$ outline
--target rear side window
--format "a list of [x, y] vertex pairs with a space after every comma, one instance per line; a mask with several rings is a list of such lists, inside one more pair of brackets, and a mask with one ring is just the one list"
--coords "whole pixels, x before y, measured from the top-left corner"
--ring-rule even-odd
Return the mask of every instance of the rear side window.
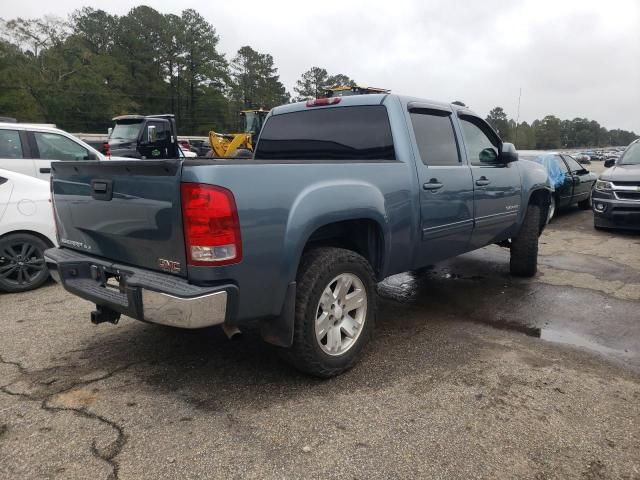
[[460, 165], [460, 159], [452, 122], [449, 113], [435, 110], [429, 110], [417, 109], [410, 112], [411, 119], [421, 159], [425, 165], [434, 166], [451, 166]]
[[0, 130], [0, 159], [18, 159], [23, 158], [23, 152], [19, 132], [14, 130]]
[[267, 121], [260, 136], [254, 159], [333, 160], [395, 160], [395, 154], [387, 110], [381, 105], [312, 109], [296, 112], [271, 116]]

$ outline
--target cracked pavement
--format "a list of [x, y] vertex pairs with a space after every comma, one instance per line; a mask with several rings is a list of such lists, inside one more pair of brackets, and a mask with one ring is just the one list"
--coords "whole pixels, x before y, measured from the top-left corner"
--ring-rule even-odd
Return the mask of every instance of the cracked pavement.
[[381, 304], [375, 339], [358, 367], [338, 378], [323, 382], [303, 376], [282, 363], [253, 330], [230, 342], [219, 329], [189, 332], [122, 319], [118, 326], [90, 324], [90, 305], [52, 284], [34, 292], [0, 296], [0, 479], [57, 478], [128, 479], [190, 478], [612, 478], [640, 479], [640, 243], [640, 235], [593, 231], [590, 213], [573, 209], [558, 216], [541, 239], [540, 275], [529, 281], [508, 277], [508, 252], [498, 247], [488, 247], [422, 272], [395, 276], [380, 285]]

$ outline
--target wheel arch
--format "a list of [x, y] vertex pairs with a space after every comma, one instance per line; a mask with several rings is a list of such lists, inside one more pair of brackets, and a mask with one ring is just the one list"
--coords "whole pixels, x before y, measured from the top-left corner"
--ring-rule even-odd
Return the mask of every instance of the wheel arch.
[[542, 233], [546, 225], [546, 221], [551, 201], [551, 199], [554, 194], [550, 189], [544, 188], [539, 188], [531, 192], [528, 200], [527, 205], [538, 205], [541, 211], [540, 218], [539, 234]]
[[34, 230], [25, 229], [13, 230], [0, 235], [0, 241], [10, 235], [19, 234], [26, 234], [35, 236], [44, 241], [45, 244], [50, 248], [55, 247], [55, 244], [49, 237], [42, 233]]

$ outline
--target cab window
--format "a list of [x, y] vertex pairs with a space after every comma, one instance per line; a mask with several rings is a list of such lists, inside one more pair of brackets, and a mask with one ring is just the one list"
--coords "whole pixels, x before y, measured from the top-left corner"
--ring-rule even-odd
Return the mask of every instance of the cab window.
[[576, 173], [581, 171], [584, 169], [576, 160], [569, 156], [564, 155], [564, 158], [568, 165], [569, 169], [572, 173]]
[[460, 117], [465, 145], [468, 157], [472, 165], [497, 165], [498, 159], [500, 142], [496, 135], [491, 130], [481, 119], [474, 117], [465, 115]]
[[19, 132], [14, 130], [0, 130], [0, 159], [18, 159], [23, 158], [23, 152]]
[[39, 153], [39, 159], [56, 160], [82, 160], [89, 159], [90, 155], [88, 150], [79, 144], [68, 138], [59, 134], [43, 132], [33, 132], [33, 133]]

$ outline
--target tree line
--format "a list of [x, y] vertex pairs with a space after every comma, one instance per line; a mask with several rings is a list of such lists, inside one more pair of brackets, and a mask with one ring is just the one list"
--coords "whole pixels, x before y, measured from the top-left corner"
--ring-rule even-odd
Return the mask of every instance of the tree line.
[[534, 121], [530, 124], [526, 122], [518, 123], [514, 120], [509, 118], [502, 107], [497, 106], [490, 111], [486, 120], [500, 135], [503, 140], [515, 144], [518, 149], [567, 149], [593, 147], [620, 146], [625, 146], [639, 137], [634, 132], [618, 129], [607, 130], [596, 121], [585, 118], [575, 118], [571, 120], [562, 120], [553, 115], [547, 115], [543, 119]]
[[[112, 15], [102, 10], [86, 7], [76, 11], [66, 20], [47, 16], [35, 19], [0, 20], [0, 116], [14, 117], [21, 121], [55, 123], [61, 128], [72, 131], [103, 132], [111, 125], [112, 116], [130, 113], [174, 113], [181, 134], [205, 134], [212, 129], [222, 132], [235, 131], [240, 127], [239, 111], [243, 109], [268, 108], [293, 100], [281, 81], [272, 56], [243, 45], [229, 61], [219, 49], [219, 38], [214, 27], [193, 9], [186, 9], [179, 15], [163, 14], [147, 6], [138, 6], [122, 16]], [[355, 84], [345, 74], [329, 75], [325, 69], [314, 67], [301, 76], [294, 89], [296, 100], [314, 97], [325, 86], [332, 83]]]
[[[111, 118], [120, 114], [175, 113], [180, 133], [202, 135], [213, 129], [220, 132], [236, 131], [240, 127], [239, 110], [262, 108], [268, 109], [280, 104], [317, 97], [327, 85], [356, 85], [355, 81], [343, 73], [331, 73], [316, 65], [303, 73], [290, 94], [281, 81], [272, 56], [243, 45], [230, 60], [219, 50], [219, 37], [214, 26], [193, 9], [183, 10], [180, 15], [163, 14], [148, 6], [138, 6], [121, 16], [88, 7], [74, 11], [67, 20], [49, 16], [33, 19], [0, 20], [0, 116], [14, 117], [21, 121], [54, 123], [68, 131], [103, 132], [111, 125]], [[579, 146], [626, 145], [636, 134], [620, 130], [607, 131], [596, 122], [580, 118], [562, 121], [551, 115], [529, 124], [508, 119], [502, 108], [496, 106], [487, 118], [505, 140], [514, 142], [520, 148], [554, 148]]]

